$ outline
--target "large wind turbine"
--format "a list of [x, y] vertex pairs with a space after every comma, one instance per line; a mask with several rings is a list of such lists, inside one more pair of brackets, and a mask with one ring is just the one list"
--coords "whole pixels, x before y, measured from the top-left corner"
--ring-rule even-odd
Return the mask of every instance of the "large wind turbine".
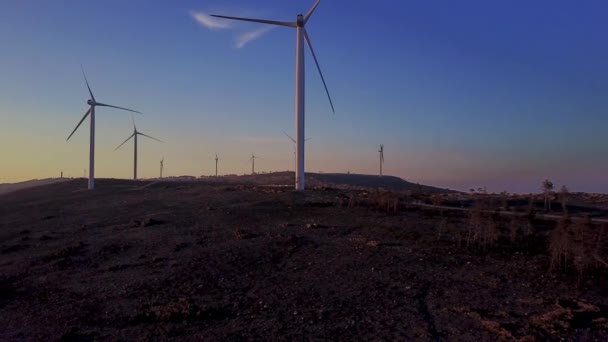
[[81, 67], [90, 96], [90, 99], [86, 102], [90, 107], [88, 111], [84, 115], [76, 127], [68, 137], [66, 140], [67, 142], [75, 132], [86, 118], [90, 114], [90, 151], [89, 170], [89, 174], [88, 189], [94, 189], [94, 163], [95, 141], [95, 110], [96, 106], [108, 107], [120, 109], [141, 114], [140, 112], [133, 110], [116, 106], [105, 104], [97, 102], [92, 92], [87, 80], [86, 75], [83, 68]]
[[378, 151], [380, 156], [380, 176], [382, 176], [382, 168], [384, 161], [384, 149], [382, 143], [380, 146], [380, 150]]
[[321, 0], [317, 0], [316, 2], [305, 15], [299, 14], [297, 16], [296, 22], [286, 22], [244, 18], [216, 15], [211, 16], [222, 18], [275, 25], [296, 28], [296, 95], [295, 99], [296, 125], [296, 131], [297, 159], [295, 177], [295, 189], [300, 191], [305, 189], [304, 179], [305, 175], [304, 170], [304, 157], [305, 151], [304, 147], [305, 127], [305, 76], [304, 71], [305, 67], [304, 62], [304, 40], [308, 45], [322, 80], [333, 112], [335, 112], [325, 81], [308, 35], [305, 29], [305, 25], [308, 21], [316, 8], [319, 4]]
[[[297, 168], [296, 148], [296, 140], [294, 139], [284, 131], [283, 132], [294, 144], [294, 165], [295, 163], [294, 173]], [[313, 138], [308, 138], [304, 140], [306, 141], [310, 140]]]
[[[137, 130], [134, 120], [133, 122], [133, 126], [134, 130], [132, 135], [130, 136], [122, 143], [115, 149], [115, 151], [117, 150], [128, 141], [132, 138], [134, 138], [134, 162], [133, 179], [137, 181], [137, 153], [138, 151], [137, 136], [140, 135], [144, 136], [162, 143], [162, 141], [160, 140], [140, 132]], [[161, 162], [161, 175], [162, 173], [162, 160]]]

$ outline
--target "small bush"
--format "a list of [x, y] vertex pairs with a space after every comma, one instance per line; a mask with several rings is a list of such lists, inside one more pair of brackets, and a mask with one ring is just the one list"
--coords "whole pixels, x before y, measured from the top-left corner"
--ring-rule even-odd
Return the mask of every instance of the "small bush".
[[496, 242], [499, 236], [499, 224], [500, 220], [498, 211], [488, 215], [483, 213], [489, 208], [482, 202], [476, 202], [471, 211], [467, 241], [467, 246], [475, 245], [480, 247], [484, 252]]
[[557, 227], [552, 231], [549, 237], [549, 246], [551, 258], [550, 269], [553, 270], [559, 269], [566, 270], [572, 267], [576, 272], [579, 280], [583, 278], [584, 274], [594, 269], [599, 269], [608, 268], [608, 264], [606, 260], [607, 243], [605, 237], [607, 229], [605, 225], [599, 227], [593, 224], [592, 220], [588, 217], [573, 223], [568, 215], [565, 213], [558, 223]]

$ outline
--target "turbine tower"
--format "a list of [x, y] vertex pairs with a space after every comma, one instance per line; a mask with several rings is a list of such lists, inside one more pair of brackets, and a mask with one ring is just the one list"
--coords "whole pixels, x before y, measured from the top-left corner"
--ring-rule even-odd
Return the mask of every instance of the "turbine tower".
[[378, 151], [380, 156], [380, 160], [379, 164], [380, 168], [380, 176], [382, 176], [382, 168], [384, 161], [384, 155], [383, 153], [384, 151], [382, 143], [380, 146], [380, 150]]
[[[138, 131], [137, 130], [136, 126], [133, 119], [133, 126], [134, 130], [132, 135], [128, 137], [125, 141], [118, 146], [115, 150], [116, 151], [128, 141], [132, 138], [134, 138], [134, 162], [133, 179], [137, 181], [137, 163], [138, 157], [137, 159], [138, 145], [137, 136], [140, 135], [144, 136], [162, 143], [162, 141], [160, 140], [145, 134]], [[161, 162], [161, 175], [162, 173], [162, 160]]]
[[[84, 115], [76, 127], [68, 137], [66, 140], [66, 143], [76, 131], [85, 119], [90, 115], [90, 149], [89, 172], [88, 189], [94, 189], [94, 165], [95, 143], [95, 110], [97, 106], [115, 108], [141, 114], [140, 112], [133, 110], [116, 106], [101, 103], [97, 102], [92, 92], [85, 74], [84, 70], [81, 65], [81, 67], [90, 96], [90, 98], [87, 103], [90, 107], [88, 111]], [[86, 177], [86, 171], [85, 173], [85, 179]]]
[[163, 170], [164, 164], [164, 156], [160, 161], [160, 178], [162, 179]]
[[304, 40], [309, 48], [319, 72], [333, 112], [335, 112], [325, 81], [308, 35], [305, 29], [306, 24], [321, 1], [317, 0], [315, 3], [305, 15], [298, 14], [295, 22], [286, 22], [244, 18], [216, 15], [211, 16], [222, 18], [275, 25], [296, 28], [296, 90], [295, 103], [297, 159], [295, 175], [295, 190], [302, 191], [305, 187], [305, 179], [304, 157], [305, 151], [304, 147], [305, 127], [305, 82], [304, 45]]
[[[284, 131], [283, 132], [294, 144], [294, 165], [295, 163], [294, 173], [297, 168], [296, 148], [296, 140], [294, 139]], [[313, 138], [308, 138], [304, 140], [306, 141], [310, 140]]]
[[219, 159], [217, 153], [215, 155], [215, 175], [217, 178], [218, 174], [218, 163]]
[[252, 175], [255, 174], [255, 159], [260, 159], [260, 157], [256, 156], [252, 153], [252, 157], [247, 161], [251, 161], [252, 163]]

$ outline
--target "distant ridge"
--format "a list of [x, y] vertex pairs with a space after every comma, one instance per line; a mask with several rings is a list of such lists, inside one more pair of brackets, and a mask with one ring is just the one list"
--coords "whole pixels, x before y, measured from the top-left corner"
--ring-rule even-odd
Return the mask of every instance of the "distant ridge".
[[[383, 189], [393, 191], [413, 191], [418, 189], [427, 193], [436, 193], [457, 192], [459, 191], [425, 185], [421, 185], [406, 181], [398, 177], [385, 175], [381, 176], [375, 175], [356, 174], [332, 173], [306, 173], [306, 181], [309, 186], [324, 186], [340, 188], [352, 188]], [[294, 172], [271, 172], [269, 173], [261, 173], [253, 175], [231, 175], [218, 177], [218, 181], [227, 182], [233, 182], [250, 183], [264, 185], [278, 185], [293, 186]], [[216, 177], [207, 177], [204, 179], [213, 179]]]
[[0, 195], [6, 194], [15, 191], [28, 188], [45, 185], [72, 180], [69, 178], [48, 178], [46, 179], [37, 179], [20, 182], [14, 183], [4, 183], [0, 184]]
[[370, 188], [381, 188], [386, 190], [399, 191], [412, 191], [419, 189], [425, 192], [437, 193], [452, 192], [458, 192], [453, 190], [440, 188], [426, 185], [421, 185], [406, 181], [398, 177], [385, 175], [381, 176], [375, 175], [353, 174], [331, 173], [307, 173], [310, 182], [317, 182], [330, 183], [340, 185], [340, 184], [357, 187]]
[[[419, 190], [428, 193], [437, 193], [458, 192], [458, 191], [425, 185], [421, 185], [406, 181], [398, 177], [385, 175], [381, 176], [376, 175], [331, 173], [306, 173], [306, 180], [309, 187], [330, 187], [344, 189], [382, 189], [390, 191], [414, 191]], [[119, 180], [127, 183], [152, 181], [163, 182], [204, 182], [234, 184], [275, 185], [293, 187], [294, 172], [280, 172], [260, 173], [253, 175], [228, 175], [216, 177], [212, 176], [203, 176], [199, 178], [187, 175], [172, 177], [141, 179], [136, 181], [130, 180]], [[0, 195], [20, 190], [73, 180], [69, 178], [48, 178], [31, 180], [17, 183], [5, 184], [0, 184]]]

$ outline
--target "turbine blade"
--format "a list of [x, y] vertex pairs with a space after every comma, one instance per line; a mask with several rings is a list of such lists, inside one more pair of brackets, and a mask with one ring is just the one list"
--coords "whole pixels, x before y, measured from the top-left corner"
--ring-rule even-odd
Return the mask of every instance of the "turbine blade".
[[67, 142], [75, 132], [86, 118], [90, 113], [91, 109], [90, 107], [89, 109], [84, 115], [80, 121], [77, 125], [76, 127], [69, 136], [66, 140]]
[[135, 134], [134, 132], [131, 136], [130, 136], [121, 144], [113, 151], [115, 151], [121, 147], [123, 145], [129, 140], [136, 135]]
[[319, 4], [320, 2], [320, 0], [317, 0], [313, 6], [310, 9], [307, 13], [304, 18], [304, 23], [306, 23], [309, 19]]
[[312, 139], [313, 138], [309, 138], [305, 139], [305, 141], [308, 141]]
[[217, 15], [213, 15], [213, 14], [210, 16], [219, 18], [230, 19], [235, 20], [252, 22], [268, 24], [280, 26], [293, 27], [297, 27], [297, 24], [294, 22], [286, 22], [276, 21], [257, 19], [253, 19], [236, 17]]
[[295, 142], [297, 141], [290, 136], [284, 131], [283, 132], [293, 143], [297, 143]]
[[89, 92], [92, 100], [94, 101], [92, 102], [96, 102], [96, 101], [89, 85], [88, 82], [83, 66], [81, 64], [81, 69]]
[[132, 121], [135, 133], [136, 132], [137, 132], [136, 126], [134, 120], [133, 114], [131, 114]]
[[323, 83], [330, 103], [332, 110], [333, 113], [335, 113], [334, 107], [323, 75], [316, 56], [314, 52], [313, 48], [306, 30], [304, 30], [304, 36], [308, 46], [309, 47], [314, 60], [321, 77]]
[[125, 108], [111, 105], [100, 103], [96, 103], [97, 106], [109, 107], [119, 109], [128, 111], [140, 114], [142, 114], [142, 113], [138, 111]]
[[158, 141], [162, 143], [164, 143], [164, 142], [158, 139], [145, 134], [140, 132], [137, 132], [137, 134], [147, 137], [154, 140]]

